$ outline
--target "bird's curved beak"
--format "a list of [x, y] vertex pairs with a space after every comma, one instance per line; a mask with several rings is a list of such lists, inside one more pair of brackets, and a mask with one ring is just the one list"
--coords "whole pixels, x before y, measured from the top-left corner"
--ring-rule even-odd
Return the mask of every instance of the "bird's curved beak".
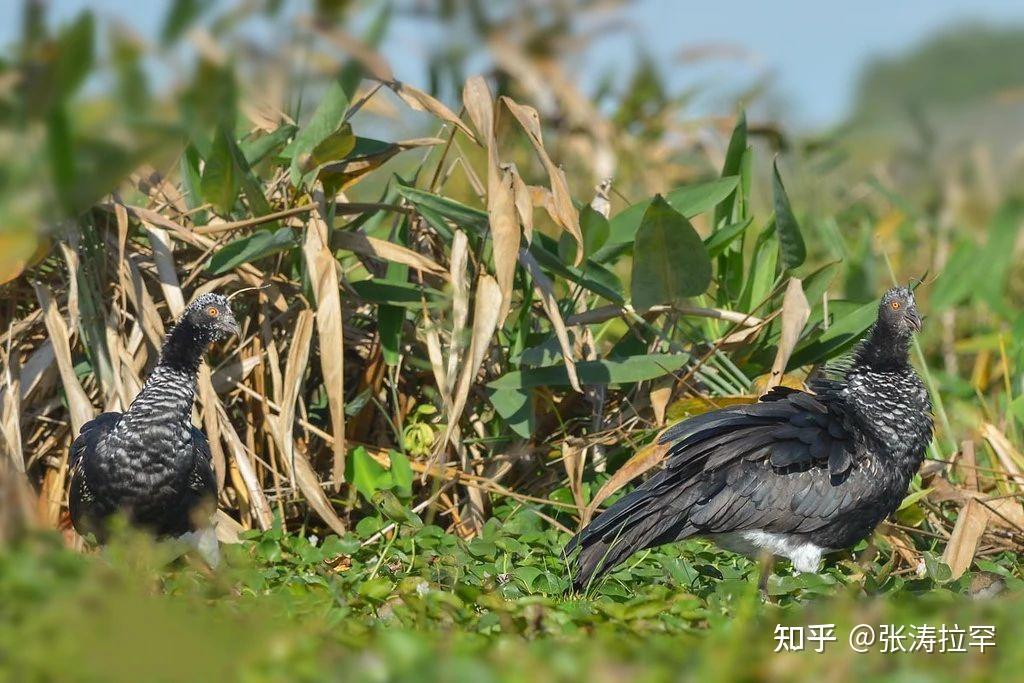
[[221, 319], [222, 328], [226, 334], [234, 336], [239, 336], [240, 332], [240, 327], [233, 315]]
[[906, 313], [906, 320], [916, 332], [920, 332], [922, 328], [923, 320], [915, 308], [909, 308]]

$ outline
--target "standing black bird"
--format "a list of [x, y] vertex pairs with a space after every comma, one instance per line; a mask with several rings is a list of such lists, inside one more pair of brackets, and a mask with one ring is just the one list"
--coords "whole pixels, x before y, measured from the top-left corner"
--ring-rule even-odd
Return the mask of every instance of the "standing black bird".
[[864, 538], [901, 503], [932, 436], [931, 404], [925, 387], [908, 361], [911, 336], [922, 327], [912, 289], [898, 287], [888, 290], [881, 301], [876, 322], [854, 352], [851, 365], [841, 380], [812, 381], [810, 393], [778, 386], [754, 404], [734, 406], [693, 417], [667, 429], [659, 443], [671, 444], [664, 469], [614, 504], [568, 543], [566, 554], [579, 547], [572, 584], [579, 590], [629, 557], [633, 552], [696, 536], [708, 537], [725, 548], [756, 557], [768, 554], [788, 558], [798, 572], [817, 572], [822, 554], [850, 547]]
[[101, 543], [106, 537], [105, 521], [116, 512], [126, 513], [131, 523], [161, 536], [190, 536], [206, 559], [215, 563], [217, 546], [209, 519], [216, 507], [216, 485], [208, 442], [204, 433], [192, 425], [191, 416], [199, 365], [207, 346], [228, 334], [238, 334], [238, 326], [225, 296], [207, 293], [190, 304], [167, 336], [156, 367], [125, 413], [106, 412], [85, 424], [70, 448], [70, 514], [75, 529], [82, 534], [93, 533]]

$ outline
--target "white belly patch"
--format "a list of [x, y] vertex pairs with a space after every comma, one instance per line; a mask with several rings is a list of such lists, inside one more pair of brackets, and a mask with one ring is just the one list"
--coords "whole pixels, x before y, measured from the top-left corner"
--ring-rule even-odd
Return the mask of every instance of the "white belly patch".
[[797, 572], [806, 573], [817, 573], [822, 555], [832, 550], [820, 547], [797, 536], [756, 530], [742, 531], [709, 535], [710, 539], [725, 549], [740, 553], [752, 558], [757, 558], [766, 552], [789, 559]]

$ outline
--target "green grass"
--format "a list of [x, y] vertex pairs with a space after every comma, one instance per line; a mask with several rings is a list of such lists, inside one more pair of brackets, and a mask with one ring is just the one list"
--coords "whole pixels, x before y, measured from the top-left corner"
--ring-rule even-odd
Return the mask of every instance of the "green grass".
[[[725, 679], [840, 680], [881, 675], [898, 680], [993, 680], [1016, 672], [1024, 659], [1015, 645], [1022, 635], [1019, 563], [1010, 555], [978, 563], [1005, 584], [1005, 599], [979, 600], [969, 597], [975, 573], [950, 582], [942, 564], [929, 562], [923, 577], [888, 574], [886, 548], [874, 560], [841, 555], [819, 575], [795, 575], [780, 565], [770, 583], [771, 604], [757, 593], [757, 564], [697, 540], [638, 555], [585, 596], [563, 597], [567, 581], [559, 551], [566, 538], [528, 511], [505, 515], [506, 522], [489, 521], [482, 536], [467, 543], [433, 526], [409, 527], [385, 540], [366, 543], [380, 524], [371, 517], [345, 538], [331, 536], [314, 545], [307, 538], [271, 531], [225, 549], [225, 565], [215, 575], [178, 554], [179, 549], [138, 538], [124, 538], [97, 555], [81, 556], [65, 549], [54, 535], [27, 536], [0, 556], [0, 680], [193, 680], [476, 680], [672, 680], [691, 677]], [[853, 653], [846, 641], [851, 625], [858, 624], [995, 625], [997, 647], [986, 652], [916, 654]], [[835, 624], [836, 642], [825, 643], [825, 652], [775, 653], [777, 625]]]

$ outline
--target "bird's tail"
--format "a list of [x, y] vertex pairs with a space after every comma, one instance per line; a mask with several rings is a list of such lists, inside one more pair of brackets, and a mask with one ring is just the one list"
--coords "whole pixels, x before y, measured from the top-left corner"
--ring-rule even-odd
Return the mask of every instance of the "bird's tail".
[[686, 516], [678, 509], [670, 509], [668, 505], [651, 491], [638, 489], [619, 501], [573, 538], [567, 545], [564, 552], [567, 557], [579, 547], [579, 553], [571, 564], [572, 590], [579, 593], [586, 591], [593, 582], [620, 564], [635, 552], [654, 547], [685, 536]]

